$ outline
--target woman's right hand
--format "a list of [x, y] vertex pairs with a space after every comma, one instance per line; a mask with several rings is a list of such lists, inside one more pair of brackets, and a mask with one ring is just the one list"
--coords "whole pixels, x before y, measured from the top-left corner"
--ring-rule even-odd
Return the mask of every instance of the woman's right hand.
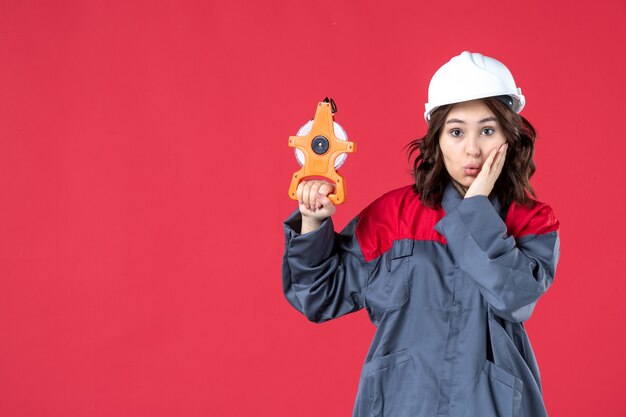
[[318, 229], [321, 225], [324, 219], [334, 215], [336, 208], [327, 196], [334, 191], [334, 185], [326, 181], [320, 180], [305, 180], [300, 183], [297, 188], [297, 194], [299, 205], [299, 209], [302, 215], [302, 234]]

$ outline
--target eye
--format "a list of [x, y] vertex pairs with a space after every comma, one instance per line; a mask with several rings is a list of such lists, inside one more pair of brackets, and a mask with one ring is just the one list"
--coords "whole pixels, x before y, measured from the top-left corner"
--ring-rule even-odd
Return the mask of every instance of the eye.
[[488, 136], [489, 136], [496, 132], [495, 131], [493, 128], [488, 127], [483, 129], [482, 128], [481, 134]]
[[462, 131], [460, 129], [456, 128], [449, 130], [450, 135], [454, 137], [460, 137], [462, 135]]

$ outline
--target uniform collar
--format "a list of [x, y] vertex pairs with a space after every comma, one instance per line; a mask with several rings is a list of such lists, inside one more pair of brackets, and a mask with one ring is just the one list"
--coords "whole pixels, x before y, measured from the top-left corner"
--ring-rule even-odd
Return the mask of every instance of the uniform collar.
[[[463, 197], [456, 189], [450, 180], [446, 186], [443, 195], [442, 202], [442, 206], [445, 212], [447, 213], [453, 210], [463, 201]], [[489, 197], [490, 201], [494, 207], [497, 213], [499, 213], [500, 217], [503, 217], [502, 208], [498, 198], [492, 193]]]

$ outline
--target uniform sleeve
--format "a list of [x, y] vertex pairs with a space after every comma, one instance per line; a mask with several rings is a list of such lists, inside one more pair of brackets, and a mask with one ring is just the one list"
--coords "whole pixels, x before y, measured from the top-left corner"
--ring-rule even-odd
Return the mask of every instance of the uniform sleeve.
[[558, 224], [549, 206], [542, 204], [525, 223], [527, 227], [521, 228], [517, 239], [508, 235], [506, 226], [487, 197], [475, 196], [464, 200], [434, 227], [446, 237], [450, 251], [461, 268], [477, 283], [482, 294], [496, 315], [513, 322], [523, 322], [529, 318], [539, 297], [546, 291], [553, 281], [559, 256]]
[[301, 215], [297, 210], [284, 222], [285, 244], [282, 272], [284, 294], [291, 305], [301, 312], [312, 322], [323, 322], [361, 309], [364, 305], [363, 294], [368, 274], [365, 262], [355, 235], [355, 230], [358, 218], [350, 222], [340, 234], [335, 233], [331, 218], [326, 219], [318, 230], [302, 235], [298, 233], [301, 228]]

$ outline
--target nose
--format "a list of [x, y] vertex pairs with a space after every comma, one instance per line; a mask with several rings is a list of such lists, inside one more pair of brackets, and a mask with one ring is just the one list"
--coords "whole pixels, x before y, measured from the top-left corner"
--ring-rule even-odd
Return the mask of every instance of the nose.
[[474, 137], [474, 135], [468, 135], [466, 138], [466, 142], [465, 151], [467, 155], [474, 157], [478, 157], [480, 154], [480, 147], [479, 147], [477, 142], [477, 138]]

